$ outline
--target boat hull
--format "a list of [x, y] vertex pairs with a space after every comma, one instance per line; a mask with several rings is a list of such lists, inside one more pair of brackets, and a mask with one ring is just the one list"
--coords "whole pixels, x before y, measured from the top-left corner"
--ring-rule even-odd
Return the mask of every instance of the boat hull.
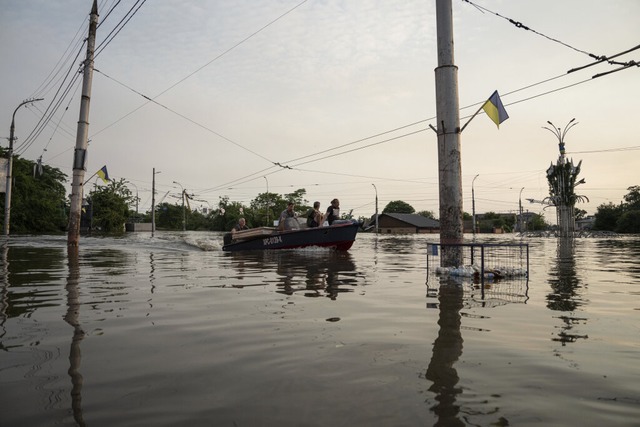
[[300, 248], [312, 246], [335, 248], [336, 250], [345, 251], [351, 248], [355, 240], [357, 232], [359, 227], [359, 223], [348, 223], [325, 227], [307, 228], [297, 230], [277, 231], [269, 235], [263, 235], [241, 240], [234, 240], [223, 246], [223, 251], [271, 250]]

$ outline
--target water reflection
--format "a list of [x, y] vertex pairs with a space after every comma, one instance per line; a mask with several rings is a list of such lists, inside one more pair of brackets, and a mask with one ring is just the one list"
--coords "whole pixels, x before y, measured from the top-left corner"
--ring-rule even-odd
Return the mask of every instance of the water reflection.
[[64, 277], [64, 263], [63, 250], [55, 248], [5, 247], [3, 251], [4, 291], [3, 315], [9, 319], [19, 317], [29, 317], [40, 308], [62, 305], [58, 292], [59, 283]]
[[[289, 251], [261, 251], [241, 253], [231, 253], [234, 265], [239, 274], [239, 279], [243, 280], [250, 279], [256, 272], [260, 272], [258, 276], [264, 279], [264, 271], [271, 270], [276, 272], [275, 282], [278, 288], [277, 292], [288, 295], [298, 293], [312, 298], [325, 296], [335, 300], [339, 294], [352, 292], [364, 275], [356, 272], [356, 266], [349, 252], [323, 250], [313, 251], [305, 251], [291, 250]], [[249, 285], [237, 285], [234, 287], [251, 286]]]
[[82, 409], [82, 394], [83, 378], [80, 372], [81, 358], [80, 342], [84, 339], [85, 334], [79, 322], [80, 306], [79, 277], [80, 279], [79, 257], [78, 248], [68, 247], [68, 268], [69, 270], [66, 287], [67, 297], [67, 311], [64, 317], [65, 322], [74, 328], [70, 346], [69, 359], [70, 366], [68, 372], [71, 379], [72, 387], [71, 391], [72, 411], [74, 419], [79, 426], [85, 426]]
[[433, 345], [432, 356], [426, 372], [426, 379], [433, 381], [428, 390], [436, 394], [435, 399], [438, 403], [430, 408], [438, 417], [437, 426], [461, 426], [466, 424], [459, 418], [460, 407], [456, 402], [458, 395], [462, 393], [462, 388], [458, 387], [459, 377], [454, 366], [462, 354], [463, 342], [461, 331], [461, 316], [460, 311], [463, 307], [463, 288], [457, 284], [444, 282], [440, 285], [438, 294], [439, 308], [439, 316], [438, 320], [439, 330], [438, 335]]
[[6, 329], [5, 324], [7, 320], [8, 296], [9, 279], [8, 258], [8, 242], [4, 241], [0, 248], [0, 254], [2, 261], [2, 270], [0, 288], [0, 350], [7, 350], [3, 343], [3, 339], [6, 334]]
[[637, 261], [640, 256], [640, 240], [635, 238], [619, 238], [615, 239], [601, 239], [595, 240], [596, 249], [593, 254], [606, 271], [613, 273], [627, 274], [633, 279], [637, 278], [640, 273], [640, 265]]
[[552, 338], [552, 340], [561, 342], [563, 346], [567, 343], [574, 342], [580, 339], [585, 339], [589, 336], [575, 333], [574, 328], [579, 325], [586, 323], [587, 318], [577, 317], [572, 313], [580, 308], [585, 302], [582, 297], [582, 285], [577, 275], [575, 256], [575, 240], [571, 238], [559, 238], [557, 246], [557, 255], [555, 265], [551, 268], [549, 282], [552, 292], [547, 295], [547, 307], [552, 310], [571, 313], [566, 315], [562, 315], [558, 317], [562, 322], [557, 336]]

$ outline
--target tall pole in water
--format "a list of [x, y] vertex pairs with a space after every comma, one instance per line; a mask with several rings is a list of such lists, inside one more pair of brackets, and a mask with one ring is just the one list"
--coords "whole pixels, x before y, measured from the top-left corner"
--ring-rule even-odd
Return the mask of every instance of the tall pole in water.
[[473, 178], [472, 183], [472, 221], [473, 233], [474, 237], [476, 233], [476, 223], [475, 204], [474, 185], [475, 179], [480, 175], [478, 174]]
[[94, 0], [91, 11], [90, 18], [89, 33], [87, 41], [87, 50], [86, 59], [84, 63], [83, 87], [77, 132], [76, 144], [74, 152], [72, 190], [70, 201], [70, 211], [68, 229], [68, 246], [73, 247], [77, 247], [79, 238], [82, 196], [83, 198], [83, 185], [86, 166], [86, 158], [88, 141], [89, 113], [92, 80], [94, 61], [95, 40], [98, 21], [98, 15], [97, 0]]
[[376, 196], [375, 197], [375, 231], [377, 235], [379, 233], [378, 218], [378, 198], [377, 187], [372, 183], [373, 188], [374, 186]]
[[19, 104], [13, 112], [10, 128], [10, 132], [8, 154], [6, 177], [5, 201], [4, 216], [4, 235], [9, 237], [10, 227], [10, 214], [11, 208], [12, 186], [12, 174], [13, 154], [13, 150], [15, 135], [15, 116], [17, 112], [23, 105], [42, 100], [42, 98], [32, 99], [26, 100]]
[[269, 187], [268, 180], [266, 176], [263, 176], [264, 179], [265, 177], [266, 183], [266, 190], [267, 188], [266, 196], [266, 200], [267, 204], [266, 209], [266, 225], [268, 228], [269, 224]]
[[521, 234], [524, 230], [523, 229], [523, 214], [521, 197], [522, 191], [523, 191], [525, 187], [522, 187], [519, 194], [519, 231]]
[[152, 182], [152, 198], [151, 205], [152, 217], [151, 236], [154, 237], [155, 227], [155, 179], [156, 171], [155, 173], [155, 168], [154, 166], [152, 173], [153, 173]]
[[[440, 241], [442, 245], [462, 243], [463, 239], [461, 157], [459, 108], [457, 76], [457, 68], [454, 63], [452, 0], [436, 0], [438, 66], [435, 70], [437, 122], [439, 179]], [[462, 251], [456, 247], [447, 249], [443, 247], [441, 260], [442, 266], [459, 266], [462, 262]]]

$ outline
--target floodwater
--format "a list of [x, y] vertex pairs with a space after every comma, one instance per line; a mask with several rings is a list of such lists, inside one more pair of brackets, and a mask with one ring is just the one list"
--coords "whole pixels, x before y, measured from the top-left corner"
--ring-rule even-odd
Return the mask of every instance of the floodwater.
[[[68, 254], [64, 236], [13, 237], [1, 249], [0, 326], [0, 426], [415, 426], [419, 425], [528, 426], [633, 426], [640, 420], [640, 236], [560, 242], [554, 238], [524, 239], [529, 245], [529, 278], [459, 284], [438, 280], [427, 267], [427, 242], [437, 242], [438, 236], [379, 236], [361, 233], [347, 254], [321, 249], [233, 254], [221, 252], [222, 233], [159, 233], [153, 238], [148, 234], [129, 234], [122, 238], [82, 238], [78, 255]], [[489, 243], [520, 243], [514, 235], [478, 238]]]

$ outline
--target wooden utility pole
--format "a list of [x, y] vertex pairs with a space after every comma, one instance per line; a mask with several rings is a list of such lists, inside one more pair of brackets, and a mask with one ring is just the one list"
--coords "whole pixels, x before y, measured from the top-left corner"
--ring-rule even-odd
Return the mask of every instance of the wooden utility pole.
[[463, 217], [462, 195], [460, 130], [457, 68], [454, 63], [453, 21], [451, 0], [436, 0], [437, 36], [438, 66], [435, 70], [439, 177], [440, 242], [443, 246], [441, 261], [443, 266], [460, 266], [462, 261], [462, 252], [459, 247], [449, 248], [443, 245], [463, 243]]
[[83, 87], [77, 132], [76, 143], [76, 147], [74, 151], [72, 188], [68, 229], [68, 246], [77, 247], [79, 238], [81, 211], [84, 176], [86, 168], [87, 148], [88, 142], [89, 112], [94, 59], [95, 40], [98, 21], [98, 15], [97, 0], [94, 0], [91, 11], [90, 18], [89, 32], [87, 42], [87, 52], [84, 66], [83, 83]]

